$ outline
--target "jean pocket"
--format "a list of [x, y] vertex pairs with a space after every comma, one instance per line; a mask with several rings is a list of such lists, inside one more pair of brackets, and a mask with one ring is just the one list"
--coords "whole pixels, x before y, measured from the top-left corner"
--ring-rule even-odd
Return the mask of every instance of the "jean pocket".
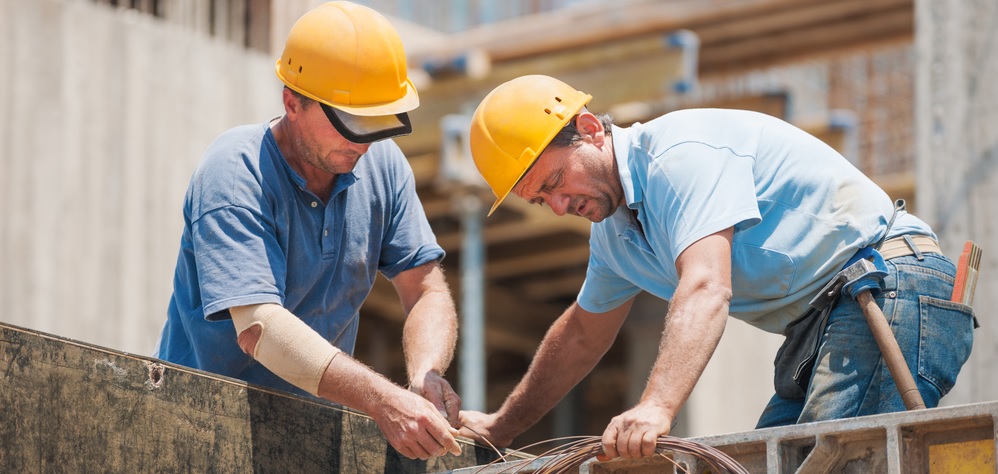
[[920, 332], [919, 339], [918, 371], [919, 376], [937, 387], [941, 395], [947, 394], [952, 388], [963, 364], [968, 360], [973, 342], [973, 309], [969, 306], [947, 300], [921, 295], [919, 299]]

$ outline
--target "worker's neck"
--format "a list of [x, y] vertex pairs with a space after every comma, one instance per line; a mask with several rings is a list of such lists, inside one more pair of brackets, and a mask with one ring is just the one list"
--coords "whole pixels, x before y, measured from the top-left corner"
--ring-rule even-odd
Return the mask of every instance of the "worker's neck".
[[271, 129], [280, 152], [291, 168], [305, 180], [307, 189], [324, 202], [328, 200], [336, 181], [337, 174], [331, 173], [316, 166], [303, 157], [303, 153], [308, 152], [302, 146], [295, 141], [293, 131], [288, 125], [286, 116], [271, 124]]

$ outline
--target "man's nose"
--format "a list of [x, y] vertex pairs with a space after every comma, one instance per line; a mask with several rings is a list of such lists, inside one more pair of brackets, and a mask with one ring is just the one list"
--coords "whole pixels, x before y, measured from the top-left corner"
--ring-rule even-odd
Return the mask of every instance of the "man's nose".
[[560, 216], [564, 216], [568, 211], [570, 203], [570, 199], [568, 196], [560, 195], [555, 196], [550, 196], [547, 200], [548, 205], [556, 215]]
[[360, 144], [351, 142], [347, 142], [350, 144], [350, 148], [356, 152], [361, 155], [367, 152], [371, 145], [370, 143], [364, 144]]

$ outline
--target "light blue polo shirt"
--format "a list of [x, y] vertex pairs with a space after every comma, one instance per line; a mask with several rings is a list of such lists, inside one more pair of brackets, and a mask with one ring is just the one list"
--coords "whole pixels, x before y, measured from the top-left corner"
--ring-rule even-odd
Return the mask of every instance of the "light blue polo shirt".
[[[586, 279], [578, 298], [580, 306], [590, 312], [605, 312], [615, 308], [643, 290], [670, 301], [679, 282], [675, 260], [692, 242], [733, 226], [731, 315], [769, 332], [782, 333], [784, 326], [806, 310], [808, 302], [857, 250], [880, 239], [894, 210], [892, 199], [829, 145], [777, 118], [755, 112], [717, 109], [689, 109], [670, 113], [644, 124], [612, 129], [612, 141], [627, 205], [605, 220], [591, 225], [591, 253]], [[897, 218], [890, 236], [906, 233], [934, 235], [928, 225], [906, 212]]]
[[190, 181], [184, 203], [184, 226], [168, 315], [155, 356], [168, 361], [300, 394], [307, 394], [279, 378], [239, 349], [228, 307], [264, 303], [281, 304], [341, 350], [352, 355], [359, 325], [359, 309], [368, 295], [379, 271], [390, 279], [403, 271], [444, 257], [444, 251], [438, 246], [416, 193], [412, 171], [398, 146], [391, 140], [378, 141], [362, 156], [353, 172], [339, 175], [327, 203], [308, 191], [305, 180], [289, 166], [277, 146], [268, 124], [237, 127], [223, 134], [210, 145]]

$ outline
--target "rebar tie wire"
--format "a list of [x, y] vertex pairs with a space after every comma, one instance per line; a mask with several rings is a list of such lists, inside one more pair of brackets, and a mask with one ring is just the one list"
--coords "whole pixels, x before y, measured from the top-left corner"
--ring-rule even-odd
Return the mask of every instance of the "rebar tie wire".
[[[593, 458], [603, 455], [602, 440], [599, 436], [570, 436], [541, 441], [521, 448], [518, 452], [543, 444], [571, 440], [569, 443], [542, 453], [539, 457], [552, 457], [539, 467], [530, 471], [535, 474], [554, 474], [577, 473], [583, 464]], [[669, 436], [661, 436], [656, 443], [656, 455], [666, 459], [679, 470], [687, 474], [692, 474], [688, 469], [668, 455], [668, 452], [689, 454], [704, 462], [716, 474], [750, 474], [747, 469], [727, 454], [714, 447], [686, 439]], [[496, 452], [500, 459], [483, 466], [479, 472], [500, 462], [512, 464], [498, 473], [520, 473], [523, 468], [532, 463], [534, 459], [509, 462], [495, 446], [484, 437], [467, 426], [460, 424], [477, 435]]]

